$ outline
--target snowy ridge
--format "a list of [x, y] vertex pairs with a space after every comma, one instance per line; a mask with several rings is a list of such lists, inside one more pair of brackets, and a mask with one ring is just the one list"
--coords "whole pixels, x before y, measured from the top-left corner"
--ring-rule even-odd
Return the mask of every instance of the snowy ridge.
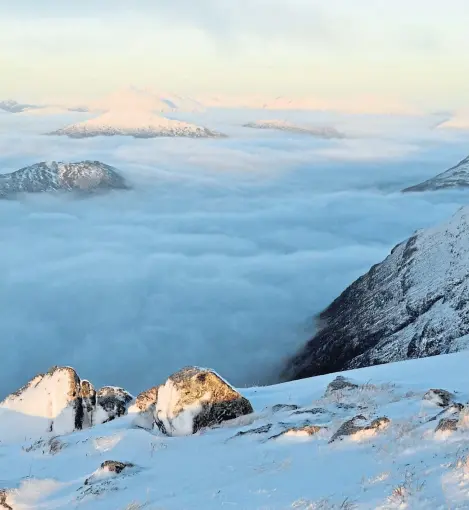
[[79, 190], [88, 192], [97, 190], [114, 189], [127, 189], [128, 187], [123, 178], [115, 168], [98, 161], [84, 161], [75, 163], [53, 162], [42, 162], [29, 166], [8, 174], [0, 174], [0, 197], [4, 198], [19, 193], [27, 193], [56, 191], [60, 190], [65, 191]]
[[223, 137], [224, 135], [196, 125], [181, 121], [169, 119], [154, 114], [144, 110], [117, 110], [113, 111], [109, 111], [93, 119], [70, 125], [48, 134], [52, 135], [67, 136], [73, 138], [82, 138], [100, 136], [131, 136], [137, 138], [176, 137], [207, 138], [216, 138]]
[[395, 247], [387, 258], [353, 283], [327, 308], [318, 316], [318, 332], [286, 366], [284, 378], [293, 379], [371, 365], [452, 352], [467, 348], [469, 343], [469, 207], [460, 210], [447, 222], [432, 228], [419, 231], [408, 240]]
[[13, 100], [2, 100], [4, 101], [0, 101], [0, 110], [2, 110], [6, 111], [10, 113], [18, 113], [22, 112], [26, 110], [30, 110], [35, 109], [41, 107], [30, 104], [23, 104]]
[[[132, 413], [96, 427], [61, 435], [45, 434], [40, 438], [20, 437], [14, 442], [0, 440], [0, 501], [15, 510], [46, 509], [134, 510], [159, 508], [167, 510], [219, 510], [226, 507], [246, 510], [327, 509], [368, 510], [466, 508], [469, 500], [469, 460], [467, 442], [469, 436], [467, 372], [469, 353], [448, 355], [356, 370], [345, 374], [348, 384], [335, 384], [335, 374], [272, 386], [244, 389], [241, 393], [253, 403], [254, 412], [238, 420], [185, 437], [167, 437], [156, 429], [146, 430], [135, 426]], [[433, 397], [441, 393], [450, 395], [447, 403]], [[24, 422], [32, 417], [22, 416]]]
[[244, 127], [260, 129], [268, 129], [279, 130], [294, 133], [311, 135], [316, 137], [330, 139], [334, 138], [341, 139], [345, 138], [345, 135], [334, 128], [330, 127], [309, 127], [296, 125], [287, 121], [279, 120], [260, 120], [262, 121], [251, 122], [244, 125]]
[[469, 156], [468, 156], [453, 167], [438, 175], [419, 184], [404, 189], [403, 192], [413, 192], [437, 190], [447, 188], [465, 188], [469, 187]]

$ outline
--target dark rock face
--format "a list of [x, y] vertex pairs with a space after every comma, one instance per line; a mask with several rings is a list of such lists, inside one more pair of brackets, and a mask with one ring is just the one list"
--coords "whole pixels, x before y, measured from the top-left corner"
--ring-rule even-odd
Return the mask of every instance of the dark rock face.
[[130, 189], [124, 179], [115, 168], [97, 161], [85, 161], [77, 163], [43, 162], [29, 166], [8, 174], [0, 174], [0, 198], [8, 198], [20, 193], [36, 193], [58, 191], [73, 191], [83, 193], [89, 193], [114, 189]]
[[282, 375], [283, 380], [292, 380], [373, 365], [458, 351], [468, 346], [469, 322], [469, 281], [467, 267], [469, 256], [469, 208], [463, 208], [444, 224], [418, 232], [407, 241], [395, 247], [384, 261], [374, 266], [345, 290], [338, 298], [318, 316], [318, 332], [288, 363]]
[[439, 422], [435, 430], [435, 432], [452, 432], [457, 430], [458, 420], [459, 419], [442, 418]]
[[299, 406], [294, 404], [277, 404], [271, 407], [271, 409], [273, 413], [288, 411], [293, 411], [299, 409]]
[[450, 189], [465, 188], [469, 187], [469, 155], [455, 166], [440, 174], [422, 183], [404, 189], [403, 192], [414, 192], [433, 191], [443, 189]]
[[193, 434], [203, 428], [210, 427], [235, 418], [252, 413], [253, 409], [249, 401], [241, 395], [231, 386], [212, 370], [195, 367], [186, 367], [172, 375], [163, 386], [159, 387], [158, 398], [155, 409], [155, 422], [159, 429], [164, 433], [172, 436]]
[[272, 427], [272, 424], [267, 424], [256, 428], [238, 432], [234, 437], [239, 437], [247, 435], [265, 434], [265, 433], [269, 432]]
[[105, 386], [98, 390], [96, 397], [97, 404], [105, 413], [107, 417], [102, 422], [107, 422], [126, 414], [130, 403], [133, 401], [133, 396], [122, 388], [109, 386]]

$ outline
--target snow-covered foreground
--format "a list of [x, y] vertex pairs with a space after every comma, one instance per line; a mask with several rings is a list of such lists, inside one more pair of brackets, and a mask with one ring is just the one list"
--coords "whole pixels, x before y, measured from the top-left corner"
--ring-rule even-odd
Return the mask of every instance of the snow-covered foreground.
[[[12, 509], [89, 509], [218, 510], [223, 508], [246, 509], [374, 509], [413, 508], [444, 509], [469, 508], [469, 442], [464, 409], [460, 412], [438, 406], [438, 399], [427, 400], [422, 397], [431, 387], [453, 392], [455, 402], [466, 404], [469, 394], [467, 371], [469, 352], [360, 369], [343, 374], [359, 387], [325, 392], [328, 385], [336, 376], [330, 375], [273, 386], [241, 390], [252, 403], [255, 413], [187, 437], [167, 437], [135, 426], [135, 414], [130, 414], [105, 424], [53, 439], [25, 437], [19, 442], [0, 442], [0, 489], [18, 489], [0, 496], [0, 509], [3, 498]], [[364, 415], [356, 424], [365, 424], [382, 416], [390, 419], [388, 426], [376, 429], [365, 427], [352, 435], [331, 439], [343, 423], [358, 415]], [[435, 433], [440, 417], [458, 416], [457, 432]], [[289, 430], [306, 425], [319, 425], [320, 429]], [[123, 462], [98, 469], [106, 461]], [[0, 420], [6, 426], [9, 415], [2, 414]], [[22, 416], [15, 427], [32, 417]]]

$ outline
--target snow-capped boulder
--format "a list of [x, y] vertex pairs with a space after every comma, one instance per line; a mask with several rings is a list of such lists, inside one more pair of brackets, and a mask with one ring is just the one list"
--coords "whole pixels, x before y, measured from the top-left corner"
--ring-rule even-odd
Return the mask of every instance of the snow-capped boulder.
[[95, 118], [67, 126], [50, 133], [47, 135], [67, 136], [71, 138], [84, 138], [100, 136], [130, 136], [137, 138], [178, 137], [201, 138], [218, 138], [226, 136], [208, 129], [208, 128], [177, 120], [165, 118], [145, 110], [118, 110], [109, 111]]
[[105, 423], [126, 414], [130, 404], [135, 398], [123, 388], [110, 386], [105, 386], [98, 390], [96, 394], [97, 411], [96, 418], [96, 423]]
[[359, 415], [343, 423], [335, 433], [334, 433], [329, 442], [333, 442], [348, 436], [356, 440], [364, 439], [375, 435], [379, 432], [387, 428], [390, 424], [390, 419], [384, 416], [376, 419], [370, 422], [362, 415]]
[[128, 470], [134, 467], [134, 464], [127, 462], [123, 462], [117, 461], [109, 460], [103, 462], [100, 466], [90, 477], [85, 480], [84, 485], [90, 485], [94, 483], [103, 481], [105, 479], [116, 476], [120, 474], [125, 470]]
[[8, 174], [0, 174], [0, 198], [6, 198], [19, 193], [30, 193], [60, 191], [94, 192], [115, 189], [128, 189], [129, 187], [117, 169], [98, 161], [85, 161], [74, 163], [66, 163], [54, 162], [42, 162], [29, 166]]
[[453, 396], [450, 392], [440, 389], [430, 389], [424, 394], [423, 399], [432, 403], [440, 407], [447, 407], [451, 403]]
[[469, 188], [469, 156], [468, 156], [453, 167], [438, 175], [421, 183], [404, 189], [403, 192], [412, 192], [433, 191], [448, 188], [446, 189]]
[[286, 365], [283, 375], [284, 379], [290, 380], [402, 360], [455, 352], [469, 347], [469, 241], [469, 207], [461, 209], [447, 222], [432, 228], [418, 231], [408, 240], [396, 246], [384, 261], [374, 266], [345, 290], [338, 298], [319, 315], [316, 334]]
[[435, 432], [452, 432], [457, 430], [459, 420], [454, 418], [442, 418], [439, 422], [435, 430]]
[[324, 397], [330, 397], [334, 392], [346, 390], [350, 390], [358, 388], [358, 385], [354, 383], [342, 376], [337, 376], [334, 380], [329, 383], [326, 389]]
[[158, 393], [158, 398], [155, 409], [155, 421], [158, 427], [163, 433], [172, 436], [191, 435], [203, 428], [208, 427], [252, 413], [253, 409], [249, 401], [239, 393], [213, 370], [196, 367], [185, 367], [169, 377], [165, 384], [160, 387]]
[[92, 420], [84, 406], [81, 391], [81, 381], [74, 369], [69, 367], [54, 367], [45, 374], [39, 374], [18, 391], [8, 396], [0, 405], [0, 440], [3, 432], [2, 425], [9, 427], [18, 427], [19, 422], [28, 431], [28, 419], [38, 423], [38, 432], [51, 432], [57, 435], [64, 434], [81, 429]]

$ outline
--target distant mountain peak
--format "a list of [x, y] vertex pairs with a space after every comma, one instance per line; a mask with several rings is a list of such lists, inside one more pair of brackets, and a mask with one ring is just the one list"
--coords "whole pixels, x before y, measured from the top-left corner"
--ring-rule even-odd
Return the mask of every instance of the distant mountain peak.
[[68, 191], [93, 192], [114, 189], [128, 189], [129, 187], [117, 169], [98, 161], [86, 161], [70, 163], [51, 161], [37, 163], [8, 174], [0, 174], [0, 198], [7, 198], [20, 193], [32, 193], [56, 191]]

